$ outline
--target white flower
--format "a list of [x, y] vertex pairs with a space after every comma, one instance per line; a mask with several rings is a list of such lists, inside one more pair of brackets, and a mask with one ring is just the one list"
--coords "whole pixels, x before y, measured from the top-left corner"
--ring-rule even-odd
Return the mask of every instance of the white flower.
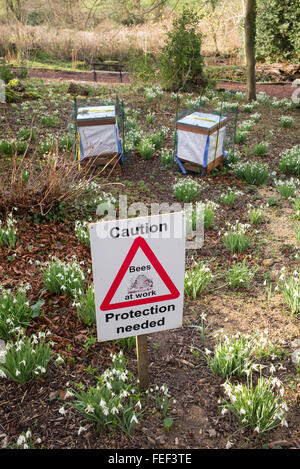
[[27, 441], [26, 440], [26, 439], [24, 435], [20, 435], [17, 441], [17, 445], [20, 446]]
[[86, 431], [86, 428], [81, 426], [80, 428], [79, 426], [78, 435], [79, 435], [84, 431]]
[[130, 423], [134, 423], [132, 422], [138, 423], [138, 420], [136, 416], [134, 414], [131, 419]]
[[88, 413], [93, 413], [94, 411], [94, 407], [92, 407], [89, 403], [86, 407], [85, 411]]
[[65, 415], [66, 413], [66, 411], [64, 407], [63, 406], [59, 409], [59, 413], [62, 415]]

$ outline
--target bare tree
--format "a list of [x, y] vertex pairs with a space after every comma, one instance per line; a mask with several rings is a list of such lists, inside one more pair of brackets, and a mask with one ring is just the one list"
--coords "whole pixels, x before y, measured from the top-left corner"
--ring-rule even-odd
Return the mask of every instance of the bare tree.
[[245, 45], [246, 67], [247, 94], [247, 101], [256, 100], [256, 89], [255, 66], [256, 62], [255, 57], [255, 46], [256, 24], [256, 0], [244, 0], [245, 4], [245, 17], [244, 21], [245, 35]]

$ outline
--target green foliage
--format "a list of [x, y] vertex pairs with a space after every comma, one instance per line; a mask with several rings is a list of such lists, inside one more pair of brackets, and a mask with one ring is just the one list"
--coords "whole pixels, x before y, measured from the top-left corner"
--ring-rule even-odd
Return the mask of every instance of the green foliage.
[[42, 268], [42, 272], [44, 279], [45, 286], [50, 293], [58, 295], [61, 294], [67, 294], [74, 296], [81, 293], [84, 289], [84, 280], [85, 278], [83, 273], [78, 262], [74, 260], [72, 263], [65, 263], [59, 260], [60, 259], [53, 258], [53, 260], [47, 263], [45, 268]]
[[152, 53], [148, 53], [142, 54], [134, 49], [136, 48], [131, 47], [129, 51], [129, 58], [126, 63], [126, 67], [131, 76], [133, 76], [135, 80], [145, 83], [153, 81], [155, 77], [155, 64]]
[[235, 173], [238, 178], [246, 180], [250, 184], [260, 185], [264, 183], [269, 176], [268, 168], [267, 165], [259, 163], [255, 161], [245, 161], [243, 162], [239, 162], [234, 165], [233, 169]]
[[179, 200], [185, 202], [192, 202], [196, 200], [199, 196], [201, 191], [203, 190], [206, 185], [203, 181], [198, 181], [189, 177], [188, 177], [177, 180], [173, 187], [173, 192], [175, 197]]
[[5, 360], [3, 364], [0, 364], [0, 370], [4, 377], [8, 377], [14, 381], [23, 384], [35, 379], [40, 379], [46, 372], [48, 363], [50, 359], [50, 348], [48, 344], [45, 344], [43, 339], [40, 343], [35, 335], [29, 338], [22, 338], [15, 343], [8, 343], [6, 347], [5, 356]]
[[203, 59], [201, 52], [202, 35], [197, 30], [199, 18], [193, 10], [185, 8], [180, 16], [173, 21], [173, 28], [167, 35], [166, 41], [158, 60], [161, 78], [163, 85], [168, 89], [174, 90], [185, 89], [192, 83], [194, 79], [199, 77], [204, 83], [203, 70]]
[[223, 240], [226, 247], [231, 253], [242, 252], [248, 248], [250, 244], [250, 237], [245, 235], [247, 229], [250, 225], [239, 223], [237, 220], [234, 225], [229, 225], [229, 229], [224, 235]]
[[84, 293], [81, 292], [76, 298], [75, 303], [74, 301], [74, 306], [76, 306], [77, 314], [80, 321], [89, 326], [90, 326], [96, 323], [95, 301], [94, 292], [94, 288], [91, 284]]
[[252, 342], [245, 337], [238, 334], [231, 338], [225, 336], [223, 341], [216, 345], [213, 356], [210, 356], [210, 351], [206, 349], [206, 358], [213, 373], [222, 377], [223, 378], [231, 378], [233, 375], [239, 377], [247, 373], [251, 366], [252, 361], [251, 357], [252, 353]]
[[5, 83], [9, 83], [9, 81], [13, 79], [13, 74], [9, 66], [6, 62], [4, 58], [2, 58], [0, 62], [0, 79], [4, 81]]
[[185, 275], [184, 284], [184, 294], [195, 299], [202, 293], [211, 282], [213, 278], [213, 275], [208, 267], [205, 263], [201, 262], [197, 264], [194, 264], [190, 270], [186, 271]]
[[255, 388], [253, 385], [252, 380], [246, 384], [232, 384], [228, 381], [223, 385], [225, 392], [229, 398], [225, 408], [230, 409], [242, 425], [249, 428], [259, 434], [266, 433], [280, 425], [288, 426], [285, 419], [287, 408], [285, 401], [279, 396], [274, 393], [277, 386], [282, 384], [275, 378], [268, 378], [260, 377]]
[[2, 222], [0, 219], [0, 245], [3, 247], [7, 246], [12, 249], [15, 247], [16, 241], [16, 230], [15, 226], [17, 222], [16, 221], [13, 217], [13, 216], [11, 212], [7, 218], [6, 223], [6, 224], [2, 226]]
[[288, 149], [281, 153], [281, 158], [279, 162], [279, 169], [286, 174], [291, 174], [293, 175], [300, 176], [300, 145], [296, 145], [289, 149]]
[[300, 3], [293, 0], [258, 0], [258, 12], [256, 22], [256, 47], [257, 59], [276, 62], [297, 59], [300, 52], [300, 33], [299, 29], [300, 17]]
[[127, 368], [127, 361], [121, 351], [118, 355], [113, 355], [111, 368], [106, 370], [98, 379], [98, 383], [96, 387], [91, 387], [85, 392], [82, 384], [78, 385], [79, 390], [72, 392], [76, 400], [70, 405], [78, 410], [85, 419], [97, 425], [99, 429], [104, 429], [110, 431], [118, 429], [129, 435], [137, 422], [140, 414], [141, 406], [136, 390], [132, 387], [132, 373], [128, 372]]
[[231, 289], [244, 289], [248, 290], [257, 270], [257, 269], [247, 266], [245, 258], [242, 263], [236, 263], [232, 264], [231, 268], [227, 271], [225, 275], [226, 281]]
[[18, 332], [19, 328], [28, 327], [30, 324], [31, 317], [33, 312], [26, 297], [26, 288], [20, 287], [17, 292], [13, 294], [10, 290], [6, 290], [0, 286], [0, 338], [4, 340], [8, 340]]

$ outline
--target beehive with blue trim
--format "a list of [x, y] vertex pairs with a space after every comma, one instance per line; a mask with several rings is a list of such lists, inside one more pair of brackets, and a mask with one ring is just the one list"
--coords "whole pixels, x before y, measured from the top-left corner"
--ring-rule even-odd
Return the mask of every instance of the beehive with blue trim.
[[77, 118], [78, 138], [79, 142], [78, 149], [78, 158], [81, 160], [85, 158], [96, 157], [96, 156], [105, 157], [121, 156], [122, 152], [122, 147], [117, 124], [115, 106], [79, 107], [77, 111]]
[[[177, 138], [177, 149], [175, 157], [184, 173], [184, 168], [193, 169], [194, 166], [201, 166], [205, 172], [210, 172], [213, 168], [222, 164], [226, 153], [224, 148], [225, 144], [226, 129], [227, 117], [220, 115], [195, 112], [178, 120], [176, 124]], [[192, 166], [184, 165], [189, 162]]]

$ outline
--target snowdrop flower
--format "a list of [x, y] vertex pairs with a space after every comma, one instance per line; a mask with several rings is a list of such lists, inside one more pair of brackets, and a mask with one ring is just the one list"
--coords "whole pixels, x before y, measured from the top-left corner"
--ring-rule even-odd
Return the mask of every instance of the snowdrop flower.
[[94, 407], [92, 407], [89, 403], [86, 407], [85, 411], [88, 413], [93, 413], [94, 411]]
[[64, 407], [63, 406], [59, 409], [59, 413], [62, 415], [65, 415], [66, 413], [66, 411]]
[[131, 419], [130, 423], [134, 423], [132, 422], [137, 423], [138, 423], [138, 420], [136, 416], [134, 414]]
[[20, 446], [26, 442], [26, 439], [24, 435], [20, 435], [18, 438], [17, 443], [18, 446]]

